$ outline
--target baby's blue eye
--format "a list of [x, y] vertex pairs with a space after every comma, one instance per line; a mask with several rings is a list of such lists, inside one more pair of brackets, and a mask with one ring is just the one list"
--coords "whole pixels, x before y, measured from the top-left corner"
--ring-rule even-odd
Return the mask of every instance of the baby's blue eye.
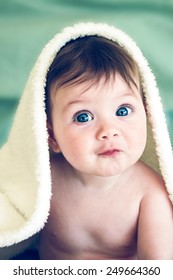
[[129, 115], [132, 111], [133, 110], [129, 107], [127, 106], [123, 106], [119, 108], [116, 112], [116, 116], [124, 117], [125, 116]]
[[75, 116], [74, 119], [76, 122], [81, 123], [85, 123], [91, 121], [93, 118], [91, 114], [86, 112], [82, 113], [80, 113]]

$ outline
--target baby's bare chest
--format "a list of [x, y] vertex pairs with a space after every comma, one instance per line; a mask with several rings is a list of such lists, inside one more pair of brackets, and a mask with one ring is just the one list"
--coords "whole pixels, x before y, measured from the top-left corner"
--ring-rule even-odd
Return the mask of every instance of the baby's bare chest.
[[94, 199], [94, 197], [74, 197], [73, 195], [65, 197], [62, 194], [57, 201], [55, 196], [52, 200], [50, 216], [46, 227], [51, 239], [57, 247], [58, 250], [66, 251], [70, 253], [77, 252], [95, 252], [112, 256], [116, 255], [122, 257], [125, 255], [135, 254], [136, 246], [136, 241], [137, 223], [139, 207], [138, 203], [133, 204], [128, 202], [128, 199], [121, 200], [117, 198], [113, 199], [110, 197], [104, 198], [98, 197]]

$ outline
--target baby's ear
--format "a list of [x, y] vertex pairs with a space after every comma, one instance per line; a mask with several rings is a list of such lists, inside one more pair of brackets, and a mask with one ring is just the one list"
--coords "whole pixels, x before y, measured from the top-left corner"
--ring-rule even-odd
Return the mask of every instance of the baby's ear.
[[48, 142], [50, 147], [53, 152], [58, 153], [60, 152], [60, 150], [57, 140], [55, 138], [52, 126], [50, 123], [51, 122], [47, 122], [48, 138]]

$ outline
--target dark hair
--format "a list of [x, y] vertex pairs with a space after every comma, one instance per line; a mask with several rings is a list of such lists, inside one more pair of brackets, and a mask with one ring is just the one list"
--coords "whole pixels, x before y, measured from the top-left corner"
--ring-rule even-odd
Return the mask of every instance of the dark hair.
[[57, 54], [52, 64], [51, 65], [47, 75], [47, 79], [45, 91], [46, 95], [46, 112], [49, 119], [51, 111], [51, 99], [50, 97], [51, 87], [54, 83], [57, 89], [62, 86], [66, 86], [75, 84], [79, 84], [84, 82], [89, 81], [96, 83], [100, 80], [101, 77], [105, 77], [105, 82], [109, 79], [111, 75], [118, 72], [129, 86], [132, 82], [136, 87], [135, 79], [139, 76], [137, 64], [126, 51], [123, 47], [112, 41], [103, 37], [97, 36], [87, 36], [83, 37], [80, 37], [75, 40], [69, 41]]

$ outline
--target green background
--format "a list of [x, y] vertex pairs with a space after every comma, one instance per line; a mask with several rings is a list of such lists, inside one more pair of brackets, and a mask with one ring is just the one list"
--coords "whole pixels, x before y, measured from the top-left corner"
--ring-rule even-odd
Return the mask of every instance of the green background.
[[38, 55], [46, 43], [58, 32], [64, 27], [78, 22], [85, 21], [104, 22], [115, 25], [129, 34], [137, 43], [146, 57], [156, 77], [168, 123], [172, 144], [173, 142], [173, 0], [89, 0], [0, 0], [0, 146], [6, 141], [12, 122], [16, 107], [22, 94], [29, 73], [33, 66]]

